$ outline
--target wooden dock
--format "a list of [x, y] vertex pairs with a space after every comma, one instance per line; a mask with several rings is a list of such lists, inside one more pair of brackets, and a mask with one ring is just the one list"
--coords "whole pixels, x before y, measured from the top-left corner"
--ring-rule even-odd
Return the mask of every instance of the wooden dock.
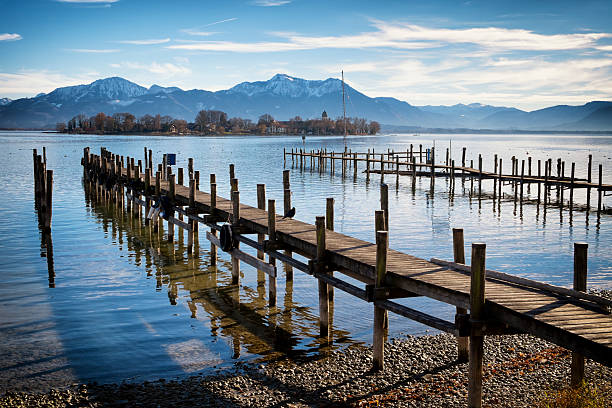
[[[479, 198], [483, 198], [482, 181], [491, 179], [494, 183], [491, 198], [501, 200], [503, 195], [502, 190], [504, 185], [512, 185], [514, 201], [526, 202], [524, 185], [529, 189], [533, 183], [537, 188], [537, 199], [531, 201], [545, 206], [554, 205], [550, 197], [552, 190], [556, 188], [556, 200], [555, 205], [561, 208], [567, 207], [570, 212], [579, 209], [575, 204], [574, 191], [580, 189], [586, 190], [586, 204], [584, 208], [588, 213], [591, 209], [591, 190], [597, 191], [597, 201], [596, 212], [599, 217], [603, 211], [603, 197], [612, 191], [612, 184], [603, 184], [603, 165], [598, 165], [598, 182], [593, 181], [592, 155], [588, 155], [587, 170], [587, 177], [583, 179], [576, 177], [575, 162], [567, 166], [570, 174], [566, 175], [566, 163], [559, 158], [556, 163], [556, 175], [553, 166], [553, 159], [534, 161], [531, 157], [520, 161], [514, 156], [511, 160], [511, 173], [503, 173], [503, 160], [494, 154], [493, 171], [484, 171], [482, 155], [479, 155], [476, 165], [471, 159], [469, 165], [466, 160], [466, 148], [462, 149], [461, 165], [455, 163], [447, 149], [444, 163], [436, 163], [435, 148], [423, 150], [422, 144], [416, 151], [412, 144], [406, 152], [391, 151], [375, 153], [373, 148], [367, 152], [353, 152], [347, 149], [340, 152], [328, 151], [322, 148], [317, 150], [291, 149], [291, 151], [284, 150], [283, 158], [286, 164], [288, 156], [292, 163], [302, 169], [309, 166], [322, 172], [328, 169], [332, 174], [338, 161], [343, 178], [352, 167], [354, 178], [357, 176], [359, 163], [365, 163], [363, 171], [368, 182], [371, 174], [380, 174], [382, 184], [386, 175], [395, 176], [397, 186], [401, 175], [412, 177], [412, 186], [415, 186], [417, 177], [430, 177], [432, 189], [438, 176], [450, 179], [450, 186], [453, 191], [456, 179], [469, 179], [472, 192], [476, 183], [477, 190], [474, 194]], [[564, 191], [570, 191], [565, 204]]]
[[[469, 356], [469, 385], [468, 406], [481, 407], [483, 343], [483, 336], [494, 334], [528, 333], [573, 351], [571, 382], [575, 385], [582, 381], [585, 357], [612, 367], [612, 302], [586, 293], [587, 244], [576, 243], [574, 258], [574, 289], [567, 289], [485, 269], [486, 244], [472, 243], [472, 265], [465, 265], [463, 230], [453, 230], [455, 260], [421, 259], [408, 254], [388, 249], [388, 212], [384, 207], [386, 185], [380, 185], [383, 210], [375, 212], [376, 243], [368, 242], [333, 231], [333, 201], [328, 200], [327, 217], [316, 217], [316, 222], [311, 224], [276, 214], [274, 200], [265, 201], [265, 185], [258, 185], [258, 208], [241, 203], [237, 179], [231, 165], [232, 197], [228, 199], [216, 195], [216, 178], [212, 174], [209, 192], [199, 191], [199, 177], [190, 158], [189, 186], [183, 186], [183, 169], [178, 169], [178, 184], [169, 166], [158, 165], [154, 178], [150, 151], [145, 150], [145, 166], [135, 164], [134, 158], [122, 158], [103, 149], [98, 157], [85, 148], [83, 160], [85, 181], [98, 194], [120, 203], [124, 202], [136, 217], [153, 213], [153, 222], [164, 222], [152, 207], [154, 202], [171, 202], [164, 219], [168, 224], [168, 240], [174, 240], [175, 227], [188, 233], [188, 254], [193, 251], [194, 236], [200, 223], [211, 229], [206, 235], [215, 248], [224, 246], [232, 257], [233, 284], [239, 284], [241, 260], [268, 274], [269, 303], [276, 304], [277, 259], [319, 280], [319, 327], [322, 338], [329, 337], [330, 298], [334, 287], [374, 304], [374, 327], [373, 331], [374, 369], [384, 369], [384, 342], [387, 310], [457, 336], [459, 359]], [[446, 321], [396, 303], [392, 299], [425, 296], [457, 307], [455, 322]], [[247, 245], [257, 249], [259, 253], [257, 258], [242, 252], [238, 245]], [[353, 285], [341, 279], [344, 274], [362, 282], [363, 286]], [[287, 176], [285, 183], [285, 210], [291, 195]], [[293, 252], [309, 259], [308, 264], [292, 257]], [[230, 225], [232, 236], [226, 235]]]

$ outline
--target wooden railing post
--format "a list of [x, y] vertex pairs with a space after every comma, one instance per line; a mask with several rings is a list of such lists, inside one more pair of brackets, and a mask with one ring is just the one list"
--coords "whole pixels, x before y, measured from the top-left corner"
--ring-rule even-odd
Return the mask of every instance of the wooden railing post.
[[486, 244], [482, 243], [473, 243], [472, 247], [471, 270], [470, 309], [470, 320], [472, 324], [472, 331], [469, 342], [468, 405], [471, 408], [480, 408], [482, 405], [482, 393], [484, 341], [484, 337], [479, 331], [481, 323], [485, 316], [484, 310], [485, 300], [485, 270]]
[[[283, 178], [284, 200], [284, 214], [286, 214], [291, 210], [292, 206], [291, 201], [290, 178], [290, 170], [283, 170]], [[293, 280], [293, 268], [290, 264], [284, 263], [284, 267], [286, 275], [286, 280]], [[283, 251], [287, 256], [292, 257], [292, 252], [288, 250]], [[320, 160], [318, 165], [321, 165], [322, 160]]]
[[[172, 205], [174, 208], [175, 200], [175, 174], [168, 174], [169, 192], [169, 197]], [[174, 242], [174, 236], [175, 226], [172, 222], [168, 221], [168, 242]], [[175, 214], [173, 208], [167, 216], [174, 218]]]
[[[374, 310], [373, 348], [373, 371], [380, 371], [384, 369], [384, 337], [385, 309], [380, 308], [375, 305]], [[388, 245], [388, 235], [387, 231], [376, 231], [376, 243], [377, 247], [376, 258], [376, 277], [375, 286], [380, 287], [384, 286], [386, 273]]]
[[[323, 337], [328, 338], [330, 334], [329, 315], [329, 300], [327, 283], [319, 279], [318, 282], [319, 306], [319, 316], [320, 336]], [[316, 228], [317, 252], [317, 256], [316, 260], [317, 264], [317, 272], [322, 273], [325, 266], [326, 236], [325, 229], [325, 216], [317, 216], [315, 224]]]
[[[588, 243], [576, 242], [574, 245], [574, 264], [573, 289], [577, 291], [586, 292], [587, 286], [587, 261]], [[584, 379], [584, 372], [585, 362], [583, 354], [572, 352], [571, 369], [571, 386], [575, 388], [580, 386]]]
[[[189, 181], [189, 214], [195, 214], [195, 181], [192, 177]], [[192, 254], [194, 243], [194, 236], [195, 234], [194, 229], [194, 225], [198, 222], [190, 218], [189, 219], [190, 230], [188, 232], [188, 254]], [[159, 172], [157, 177], [155, 181], [159, 180]]]
[[[454, 263], [465, 264], [465, 257], [464, 238], [463, 229], [459, 228], [453, 228], [452, 232], [453, 236], [453, 245]], [[469, 337], [457, 337], [458, 355], [458, 362], [469, 362]], [[457, 316], [467, 314], [467, 310], [463, 308], [457, 307], [456, 310]]]
[[45, 203], [44, 228], [45, 232], [49, 232], [51, 230], [52, 208], [53, 183], [53, 170], [46, 170], [46, 188]]

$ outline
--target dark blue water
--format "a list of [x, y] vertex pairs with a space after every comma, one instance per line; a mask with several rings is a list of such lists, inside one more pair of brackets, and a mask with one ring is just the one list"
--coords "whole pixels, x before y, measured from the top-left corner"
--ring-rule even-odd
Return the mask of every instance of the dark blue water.
[[[296, 271], [293, 283], [287, 283], [282, 272], [278, 281], [278, 307], [267, 307], [267, 287], [258, 283], [256, 270], [244, 264], [240, 289], [230, 287], [229, 258], [222, 252], [216, 268], [210, 266], [205, 230], [200, 228], [199, 256], [188, 257], [180, 244], [159, 243], [140, 222], [122, 213], [115, 205], [90, 201], [82, 188], [80, 160], [84, 146], [97, 153], [102, 145], [114, 153], [142, 158], [144, 145], [154, 150], [154, 161], [159, 162], [163, 153], [177, 153], [177, 167], [187, 167], [187, 158], [193, 157], [204, 191], [208, 191], [208, 173], [217, 173], [218, 193], [228, 198], [229, 184], [228, 164], [235, 163], [243, 202], [256, 205], [256, 183], [266, 183], [267, 196], [282, 203], [283, 148], [344, 150], [343, 138], [308, 138], [304, 144], [298, 137], [203, 137], [63, 136], [33, 132], [1, 132], [0, 215], [0, 273], [0, 389], [42, 389], [77, 381], [118, 381], [180, 376], [226, 368], [238, 361], [256, 361], [288, 356], [299, 358], [319, 353], [316, 280]], [[451, 228], [464, 227], [466, 245], [478, 241], [487, 243], [487, 267], [560, 285], [571, 287], [573, 242], [589, 242], [589, 286], [612, 288], [611, 216], [603, 215], [598, 222], [596, 215], [551, 207], [546, 210], [531, 204], [520, 207], [511, 199], [504, 199], [498, 209], [490, 199], [469, 198], [469, 181], [458, 181], [453, 195], [446, 180], [438, 178], [432, 195], [428, 178], [419, 179], [414, 194], [409, 178], [402, 178], [397, 189], [394, 176], [386, 175], [390, 197], [390, 247], [425, 258], [452, 259]], [[503, 158], [505, 172], [509, 172], [511, 156], [521, 159], [532, 156], [534, 161], [559, 158], [576, 164], [577, 177], [586, 177], [587, 154], [593, 154], [594, 169], [602, 162], [605, 171], [612, 165], [612, 137], [582, 135], [389, 135], [349, 138], [346, 143], [354, 151], [408, 150], [410, 143], [431, 147], [435, 141], [439, 161], [450, 142], [453, 159], [460, 161], [461, 147], [466, 147], [468, 162], [483, 154], [484, 170], [492, 170], [494, 153]], [[361, 171], [354, 181], [351, 169], [343, 180], [339, 164], [334, 175], [310, 169], [293, 168], [289, 156], [286, 165], [291, 171], [292, 200], [297, 210], [296, 218], [313, 224], [315, 216], [325, 214], [326, 196], [335, 198], [335, 230], [370, 241], [374, 241], [374, 211], [379, 209], [379, 175], [373, 175], [367, 184]], [[53, 277], [49, 273], [33, 203], [32, 148], [42, 149], [46, 145], [48, 168], [54, 170]], [[336, 290], [333, 317], [334, 339], [337, 347], [356, 342], [370, 342], [372, 306]], [[453, 307], [417, 297], [404, 303], [446, 319], [453, 319]], [[390, 334], [425, 334], [427, 327], [390, 314]], [[585, 203], [585, 191], [576, 191], [575, 201]], [[492, 181], [483, 183], [484, 192], [492, 191]], [[604, 174], [604, 182], [612, 182], [611, 176]], [[604, 206], [610, 205], [610, 197], [604, 197]], [[596, 204], [596, 192], [592, 192], [592, 204]], [[538, 188], [531, 186], [532, 199]], [[503, 190], [511, 195], [510, 185]]]

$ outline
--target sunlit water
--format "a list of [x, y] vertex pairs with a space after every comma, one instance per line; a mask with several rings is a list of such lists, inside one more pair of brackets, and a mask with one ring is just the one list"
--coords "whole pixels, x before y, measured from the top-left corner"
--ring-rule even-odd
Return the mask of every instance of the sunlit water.
[[[201, 174], [201, 189], [208, 191], [208, 173], [217, 173], [218, 194], [228, 198], [229, 184], [228, 164], [235, 163], [243, 203], [256, 205], [256, 183], [266, 183], [267, 197], [283, 203], [282, 169], [291, 168], [292, 199], [299, 220], [314, 223], [315, 216], [325, 214], [326, 197], [335, 197], [335, 230], [366, 240], [374, 240], [374, 211], [379, 209], [379, 175], [372, 175], [368, 184], [361, 170], [355, 180], [351, 168], [344, 179], [338, 164], [334, 175], [311, 168], [309, 162], [303, 171], [281, 156], [284, 148], [344, 150], [343, 138], [308, 137], [304, 144], [299, 137], [203, 137], [63, 136], [33, 132], [0, 132], [2, 171], [0, 175], [0, 235], [0, 391], [8, 389], [40, 390], [76, 381], [131, 381], [205, 373], [232, 366], [236, 361], [256, 361], [288, 356], [299, 358], [319, 353], [317, 281], [296, 270], [293, 282], [286, 282], [282, 271], [278, 281], [278, 307], [267, 307], [267, 285], [258, 284], [257, 271], [243, 264], [240, 289], [230, 286], [229, 256], [221, 252], [217, 268], [211, 267], [204, 227], [200, 229], [199, 254], [189, 258], [180, 242], [168, 246], [140, 222], [111, 204], [92, 201], [83, 190], [80, 161], [84, 146], [97, 153], [102, 145], [115, 153], [142, 159], [144, 145], [154, 150], [154, 161], [159, 162], [163, 153], [177, 153], [177, 167], [186, 167], [190, 156]], [[424, 258], [452, 259], [451, 228], [464, 227], [466, 245], [478, 241], [487, 243], [487, 267], [563, 286], [571, 286], [573, 242], [584, 241], [589, 244], [589, 286], [612, 289], [611, 216], [574, 211], [515, 204], [509, 185], [499, 207], [489, 198], [469, 197], [470, 182], [457, 180], [453, 195], [446, 179], [438, 178], [432, 195], [428, 178], [419, 179], [413, 194], [410, 177], [402, 177], [396, 189], [394, 175], [386, 175], [390, 198], [390, 247]], [[408, 150], [410, 143], [430, 147], [435, 139], [438, 161], [452, 139], [452, 155], [458, 164], [465, 145], [468, 163], [483, 154], [484, 170], [492, 170], [494, 153], [504, 159], [504, 171], [509, 172], [511, 156], [534, 159], [534, 173], [538, 160], [563, 158], [568, 175], [570, 162], [575, 161], [577, 177], [586, 177], [587, 156], [592, 153], [594, 170], [602, 162], [605, 171], [612, 166], [612, 137], [580, 135], [390, 135], [347, 138], [348, 147], [355, 151]], [[50, 276], [33, 203], [32, 148], [42, 149], [46, 145], [48, 168], [54, 170], [54, 194], [52, 235], [54, 276]], [[353, 342], [371, 342], [372, 306], [337, 290], [333, 310], [334, 345], [340, 347]], [[415, 298], [402, 303], [452, 321], [455, 308], [427, 299]], [[427, 333], [427, 327], [390, 314], [390, 335]], [[576, 190], [575, 201], [585, 203], [585, 190]], [[492, 181], [484, 182], [482, 191], [491, 192]], [[537, 186], [530, 186], [531, 198], [537, 197]], [[592, 191], [592, 206], [597, 204], [597, 192]], [[612, 183], [609, 173], [604, 175], [604, 182]]]

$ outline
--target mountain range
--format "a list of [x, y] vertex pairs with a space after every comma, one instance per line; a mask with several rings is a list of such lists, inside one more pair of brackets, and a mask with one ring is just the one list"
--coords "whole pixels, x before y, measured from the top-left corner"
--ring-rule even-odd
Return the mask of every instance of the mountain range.
[[[89, 84], [58, 88], [48, 94], [40, 94], [34, 97], [13, 100], [0, 98], [0, 128], [55, 128], [56, 122], [64, 122], [81, 113], [90, 117], [102, 111], [108, 115], [120, 112], [129, 112], [138, 117], [147, 114], [159, 114], [192, 121], [201, 109], [222, 110], [230, 117], [236, 116], [256, 120], [260, 115], [268, 113], [278, 120], [287, 120], [298, 115], [304, 119], [320, 117], [324, 109], [331, 118], [342, 117], [342, 81], [332, 78], [321, 80], [307, 80], [283, 74], [277, 74], [267, 81], [243, 82], [229, 89], [214, 92], [195, 89], [186, 91], [176, 87], [164, 87], [156, 85], [146, 88], [122, 78], [114, 77], [97, 80]], [[449, 106], [415, 106], [392, 97], [369, 97], [345, 84], [347, 116], [362, 117], [390, 126], [406, 126], [423, 128], [517, 130], [563, 130], [612, 131], [612, 102], [596, 101], [579, 106], [559, 105], [529, 112], [510, 107], [500, 107], [475, 103], [467, 105], [461, 104]]]

